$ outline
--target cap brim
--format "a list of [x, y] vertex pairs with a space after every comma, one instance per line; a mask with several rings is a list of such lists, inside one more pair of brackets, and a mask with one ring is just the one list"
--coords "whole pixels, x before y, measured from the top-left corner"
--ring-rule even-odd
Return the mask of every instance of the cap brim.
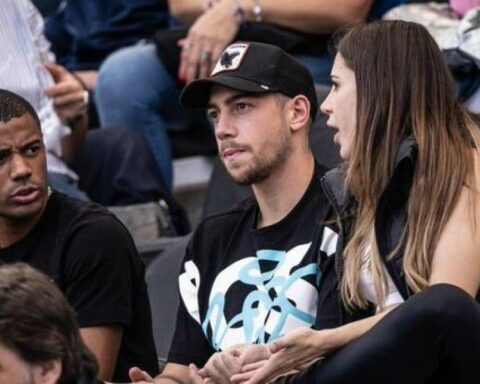
[[189, 109], [206, 108], [208, 104], [212, 87], [215, 85], [219, 85], [236, 90], [251, 93], [264, 93], [277, 91], [276, 89], [242, 78], [225, 75], [221, 75], [213, 78], [195, 80], [184, 88], [180, 96], [180, 102], [182, 106]]

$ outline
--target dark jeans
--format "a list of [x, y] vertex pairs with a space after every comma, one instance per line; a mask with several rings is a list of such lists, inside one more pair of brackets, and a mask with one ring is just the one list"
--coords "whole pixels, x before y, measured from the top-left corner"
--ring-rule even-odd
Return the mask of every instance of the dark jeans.
[[79, 175], [78, 187], [85, 192], [91, 200], [104, 205], [125, 205], [156, 201], [169, 195], [161, 174], [154, 161], [146, 140], [141, 134], [126, 128], [118, 127], [114, 128], [90, 130], [72, 169]]
[[84, 201], [90, 201], [90, 199], [85, 192], [79, 189], [77, 181], [69, 176], [70, 175], [48, 172], [48, 185], [54, 190], [61, 193], [73, 198]]
[[335, 384], [368, 383], [408, 384], [435, 383], [475, 384], [480, 383], [480, 305], [463, 291], [451, 285], [441, 284], [430, 287], [421, 293], [415, 295], [389, 314], [371, 330], [363, 336], [335, 353], [323, 361], [296, 375], [280, 379], [279, 383], [302, 383]]

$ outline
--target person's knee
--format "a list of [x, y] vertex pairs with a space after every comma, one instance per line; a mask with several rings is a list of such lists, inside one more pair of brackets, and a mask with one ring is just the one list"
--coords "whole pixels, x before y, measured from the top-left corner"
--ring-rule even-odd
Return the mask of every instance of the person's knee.
[[428, 314], [438, 320], [448, 321], [455, 321], [466, 316], [470, 316], [474, 313], [477, 317], [479, 313], [479, 306], [471, 296], [467, 292], [456, 286], [449, 284], [437, 284], [429, 287], [419, 294], [413, 297], [417, 296], [417, 308], [424, 313]]
[[136, 58], [135, 51], [135, 47], [128, 47], [119, 50], [111, 54], [102, 64], [99, 70], [97, 83], [96, 92], [99, 97], [107, 96], [111, 96], [112, 92], [114, 95], [116, 91], [123, 92], [125, 88], [130, 86], [134, 78], [130, 68], [135, 65]]
[[428, 296], [433, 298], [439, 301], [442, 306], [448, 306], [452, 304], [459, 303], [470, 303], [475, 302], [468, 293], [462, 289], [452, 284], [443, 283], [433, 285], [427, 288], [424, 293]]
[[132, 110], [156, 110], [161, 103], [163, 92], [171, 96], [171, 89], [175, 85], [158, 56], [153, 44], [128, 47], [119, 50], [110, 55], [104, 62], [100, 68], [96, 88], [96, 100], [102, 109], [113, 106], [119, 113]]

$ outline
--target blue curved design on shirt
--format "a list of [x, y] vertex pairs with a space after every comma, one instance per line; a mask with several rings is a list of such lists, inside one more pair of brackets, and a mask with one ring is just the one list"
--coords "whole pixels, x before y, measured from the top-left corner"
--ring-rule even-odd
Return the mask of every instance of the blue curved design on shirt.
[[[203, 331], [215, 349], [219, 351], [223, 340], [229, 329], [243, 327], [244, 339], [251, 342], [266, 343], [277, 339], [283, 335], [282, 331], [288, 318], [294, 317], [311, 326], [315, 323], [315, 317], [297, 308], [287, 296], [289, 288], [299, 280], [312, 276], [315, 283], [320, 282], [320, 270], [314, 262], [300, 267], [288, 276], [278, 276], [279, 271], [285, 263], [287, 255], [286, 251], [264, 250], [259, 250], [255, 259], [243, 266], [238, 274], [238, 279], [231, 284], [239, 281], [250, 287], [258, 287], [247, 295], [244, 300], [241, 311], [228, 322], [225, 328], [221, 331], [221, 320], [224, 315], [225, 301], [225, 295], [219, 292], [211, 299], [209, 308], [202, 324]], [[265, 325], [258, 327], [259, 306], [263, 308], [269, 313], [265, 320], [275, 311], [278, 318], [270, 334], [266, 332]], [[272, 269], [267, 271], [262, 271], [259, 264], [263, 261], [276, 263]], [[212, 333], [210, 338], [207, 333], [209, 325]], [[269, 295], [273, 288], [275, 292], [274, 298]], [[296, 268], [293, 264], [290, 268]]]

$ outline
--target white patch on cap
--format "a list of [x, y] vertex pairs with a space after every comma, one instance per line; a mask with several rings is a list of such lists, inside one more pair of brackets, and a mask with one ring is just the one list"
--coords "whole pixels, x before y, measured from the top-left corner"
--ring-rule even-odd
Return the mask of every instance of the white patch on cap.
[[271, 88], [267, 85], [262, 84], [262, 85], [259, 86], [265, 90], [269, 90]]
[[225, 49], [213, 70], [210, 76], [213, 76], [221, 72], [228, 71], [233, 71], [237, 70], [240, 66], [247, 52], [250, 45], [249, 43], [234, 43]]

